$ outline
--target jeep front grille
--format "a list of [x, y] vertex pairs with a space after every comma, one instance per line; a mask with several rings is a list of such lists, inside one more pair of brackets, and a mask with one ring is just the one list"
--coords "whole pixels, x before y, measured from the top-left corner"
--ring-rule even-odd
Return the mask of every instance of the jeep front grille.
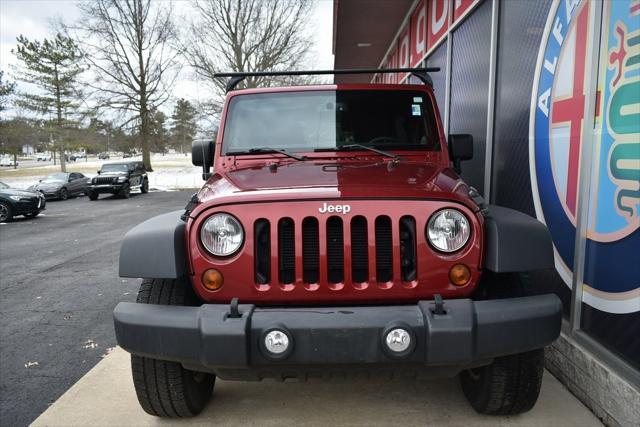
[[98, 185], [106, 185], [111, 184], [117, 182], [117, 178], [115, 177], [95, 177], [93, 180], [94, 183]]
[[[254, 279], [257, 284], [279, 283], [283, 285], [293, 284], [297, 281], [308, 284], [327, 284], [332, 285], [344, 283], [358, 284], [372, 281], [383, 283], [391, 282], [394, 276], [394, 253], [393, 249], [394, 233], [398, 233], [397, 239], [400, 243], [399, 259], [395, 264], [400, 266], [402, 281], [409, 282], [417, 279], [416, 221], [412, 216], [401, 217], [399, 223], [394, 225], [391, 218], [385, 215], [369, 218], [359, 215], [349, 219], [338, 216], [318, 219], [314, 217], [304, 217], [300, 225], [296, 225], [294, 219], [286, 217], [273, 221], [263, 218], [257, 219], [254, 223]], [[275, 251], [274, 238], [277, 243], [277, 265], [277, 277], [271, 278], [271, 252]], [[296, 246], [301, 252], [301, 262], [296, 263]]]

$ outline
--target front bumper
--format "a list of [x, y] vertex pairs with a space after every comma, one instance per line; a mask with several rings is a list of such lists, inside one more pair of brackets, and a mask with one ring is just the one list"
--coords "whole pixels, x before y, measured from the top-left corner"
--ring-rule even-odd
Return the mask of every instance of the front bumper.
[[123, 187], [123, 185], [126, 183], [122, 183], [114, 184], [92, 184], [88, 186], [88, 190], [97, 193], [116, 193], [120, 192]]
[[38, 196], [27, 199], [29, 200], [21, 200], [15, 203], [14, 210], [14, 214], [17, 215], [29, 214], [43, 211], [46, 207], [46, 200], [44, 196]]
[[[268, 376], [299, 376], [298, 371], [308, 371], [308, 367], [336, 369], [345, 366], [370, 367], [396, 365], [448, 368], [441, 370], [453, 375], [463, 369], [490, 363], [494, 357], [514, 354], [546, 346], [559, 336], [561, 320], [561, 303], [557, 296], [551, 294], [538, 296], [497, 300], [475, 301], [468, 299], [445, 300], [443, 314], [436, 314], [434, 301], [421, 301], [413, 305], [341, 307], [267, 308], [245, 305], [239, 305], [240, 317], [230, 317], [230, 305], [207, 304], [197, 307], [185, 307], [124, 303], [117, 304], [114, 313], [115, 330], [118, 344], [132, 354], [179, 362], [190, 369], [214, 372], [224, 379], [258, 379]], [[400, 357], [390, 353], [384, 345], [384, 333], [393, 327], [403, 327], [413, 334], [415, 345], [412, 351]], [[286, 331], [291, 339], [292, 350], [285, 358], [271, 357], [262, 345], [263, 337], [272, 327]]]

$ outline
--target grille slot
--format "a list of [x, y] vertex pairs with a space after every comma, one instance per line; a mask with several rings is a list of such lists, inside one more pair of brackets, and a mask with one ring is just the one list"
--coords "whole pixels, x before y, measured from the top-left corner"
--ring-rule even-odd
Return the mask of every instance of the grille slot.
[[254, 224], [254, 258], [255, 282], [259, 284], [268, 284], [270, 281], [270, 259], [271, 255], [270, 250], [270, 224], [268, 220], [264, 219], [258, 219]]
[[417, 263], [416, 232], [416, 226], [414, 218], [409, 216], [405, 216], [400, 219], [400, 225], [399, 229], [400, 233], [400, 239], [401, 273], [403, 281], [412, 281], [416, 279], [417, 275]]
[[368, 236], [367, 221], [365, 217], [361, 216], [356, 216], [351, 221], [351, 248], [352, 270], [352, 281], [358, 283], [366, 282], [368, 279], [368, 268], [369, 264], [368, 255]]
[[378, 216], [375, 221], [375, 234], [376, 256], [376, 276], [378, 282], [386, 282], [391, 281], [393, 274], [392, 234], [391, 219], [387, 216]]
[[278, 247], [279, 269], [279, 282], [285, 284], [290, 284], [294, 282], [295, 278], [295, 238], [294, 223], [291, 218], [282, 218], [278, 224]]
[[317, 283], [319, 280], [319, 224], [317, 219], [312, 217], [306, 217], [302, 223], [302, 239], [303, 261], [303, 282], [308, 283]]
[[344, 248], [343, 225], [342, 219], [338, 217], [332, 217], [327, 220], [326, 227], [327, 251], [327, 258], [328, 280], [331, 283], [341, 283], [344, 279]]

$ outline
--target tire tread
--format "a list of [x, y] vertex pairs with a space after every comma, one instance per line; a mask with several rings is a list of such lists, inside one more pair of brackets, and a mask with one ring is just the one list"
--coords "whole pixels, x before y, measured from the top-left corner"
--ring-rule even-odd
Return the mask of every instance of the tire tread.
[[[199, 395], [194, 396], [189, 393], [187, 382], [191, 372], [186, 370], [178, 363], [131, 355], [133, 378], [137, 396], [141, 406], [148, 414], [170, 418], [189, 417], [199, 414], [209, 399], [213, 386], [213, 375], [204, 381], [210, 381], [212, 386], [204, 386]], [[187, 289], [188, 284], [166, 279], [143, 279], [136, 299], [137, 303], [168, 305], [189, 305]]]

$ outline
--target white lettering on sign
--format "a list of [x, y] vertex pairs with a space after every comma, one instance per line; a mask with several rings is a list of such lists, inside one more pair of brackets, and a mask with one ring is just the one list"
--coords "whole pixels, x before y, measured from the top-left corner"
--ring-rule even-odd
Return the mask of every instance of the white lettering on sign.
[[325, 202], [322, 207], [321, 206], [318, 210], [320, 214], [328, 213], [340, 213], [344, 215], [350, 213], [351, 209], [350, 205], [330, 205]]
[[409, 56], [410, 54], [409, 49], [410, 47], [409, 32], [407, 31], [402, 39], [401, 38], [399, 49], [399, 68], [407, 68], [409, 65]]
[[548, 88], [546, 91], [541, 94], [538, 100], [538, 106], [543, 113], [547, 118], [549, 115], [549, 99], [551, 91], [551, 88]]
[[437, 1], [431, 1], [432, 8], [431, 15], [431, 34], [438, 34], [443, 27], [446, 21], [448, 12], [448, 1], [445, 1], [440, 16], [436, 16], [437, 10]]
[[562, 29], [562, 25], [559, 18], [556, 18], [556, 19], [553, 26], [552, 33], [554, 37], [559, 45], [562, 45], [563, 40]]
[[549, 71], [552, 76], [555, 72], [555, 70], [557, 63], [557, 57], [554, 57], [553, 62], [551, 62], [547, 59], [545, 57], [544, 64], [544, 68]]
[[426, 26], [426, 8], [421, 6], [417, 19], [417, 23], [415, 27], [415, 33], [413, 39], [415, 42], [415, 52], [420, 55], [425, 52], [426, 44], [426, 34], [425, 30]]

